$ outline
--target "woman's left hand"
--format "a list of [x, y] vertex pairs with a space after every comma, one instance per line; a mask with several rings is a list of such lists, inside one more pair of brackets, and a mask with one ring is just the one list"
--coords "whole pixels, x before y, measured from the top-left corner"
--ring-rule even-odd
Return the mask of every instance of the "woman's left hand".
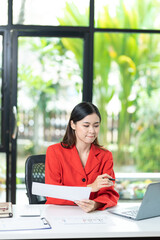
[[83, 200], [79, 201], [75, 201], [76, 204], [84, 211], [88, 213], [89, 212], [91, 212], [95, 210], [100, 207], [101, 203], [96, 202], [92, 200]]

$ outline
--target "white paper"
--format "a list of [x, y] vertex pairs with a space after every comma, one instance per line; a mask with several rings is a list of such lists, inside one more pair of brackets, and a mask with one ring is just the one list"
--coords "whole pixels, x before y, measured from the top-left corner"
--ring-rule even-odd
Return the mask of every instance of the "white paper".
[[75, 217], [63, 217], [63, 218], [59, 220], [59, 222], [67, 225], [68, 224], [72, 225], [79, 224], [103, 224], [107, 223], [107, 218], [102, 215], [103, 216], [96, 216], [98, 217], [94, 216], [95, 217], [91, 216], [87, 217], [83, 216]]
[[68, 186], [54, 185], [41, 183], [33, 182], [32, 187], [32, 194], [37, 195], [55, 198], [68, 200], [73, 201], [78, 200], [89, 199], [91, 188], [89, 187], [78, 187]]
[[18, 230], [16, 231], [23, 230], [35, 230], [46, 229], [50, 229], [51, 227], [48, 221], [44, 218], [35, 218], [29, 217], [27, 218], [16, 218], [0, 219], [0, 231], [13, 231]]
[[36, 208], [31, 205], [21, 205], [23, 206], [19, 206], [18, 209], [18, 215], [21, 217], [39, 217], [41, 215], [40, 210], [39, 208]]

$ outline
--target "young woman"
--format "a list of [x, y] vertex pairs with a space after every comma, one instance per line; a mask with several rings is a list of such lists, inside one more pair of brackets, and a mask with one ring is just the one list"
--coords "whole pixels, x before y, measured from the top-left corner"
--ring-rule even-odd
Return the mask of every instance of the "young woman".
[[58, 199], [48, 197], [46, 204], [77, 205], [86, 212], [90, 212], [97, 209], [102, 210], [116, 205], [120, 195], [114, 190], [114, 182], [109, 178], [115, 178], [113, 167], [113, 162], [112, 153], [106, 149], [102, 148], [99, 144], [97, 139], [101, 121], [101, 116], [98, 109], [94, 104], [87, 102], [82, 102], [75, 106], [71, 113], [67, 128], [62, 142], [49, 146], [46, 153], [45, 176], [45, 183], [48, 184], [58, 185], [91, 187], [90, 200], [85, 200], [73, 202], [68, 200]]

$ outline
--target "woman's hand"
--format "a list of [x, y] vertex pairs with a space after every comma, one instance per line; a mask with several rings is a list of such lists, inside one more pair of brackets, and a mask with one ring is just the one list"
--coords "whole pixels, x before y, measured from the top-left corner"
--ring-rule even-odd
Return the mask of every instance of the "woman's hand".
[[99, 175], [92, 184], [87, 185], [87, 187], [91, 187], [91, 191], [93, 192], [97, 192], [98, 191], [102, 188], [104, 187], [108, 187], [113, 186], [113, 182], [110, 180], [108, 179], [113, 177], [111, 177], [111, 176], [105, 173], [106, 174]]
[[80, 201], [75, 201], [76, 204], [84, 211], [88, 213], [93, 211], [102, 206], [103, 206], [103, 204], [96, 202], [92, 200], [82, 200]]

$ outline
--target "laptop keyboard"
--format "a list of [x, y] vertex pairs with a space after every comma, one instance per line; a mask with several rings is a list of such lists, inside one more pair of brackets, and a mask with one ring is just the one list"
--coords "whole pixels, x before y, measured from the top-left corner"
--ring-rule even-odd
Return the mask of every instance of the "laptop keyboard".
[[127, 216], [135, 218], [137, 215], [139, 207], [135, 207], [131, 209], [127, 209], [121, 213], [126, 215], [127, 215]]

